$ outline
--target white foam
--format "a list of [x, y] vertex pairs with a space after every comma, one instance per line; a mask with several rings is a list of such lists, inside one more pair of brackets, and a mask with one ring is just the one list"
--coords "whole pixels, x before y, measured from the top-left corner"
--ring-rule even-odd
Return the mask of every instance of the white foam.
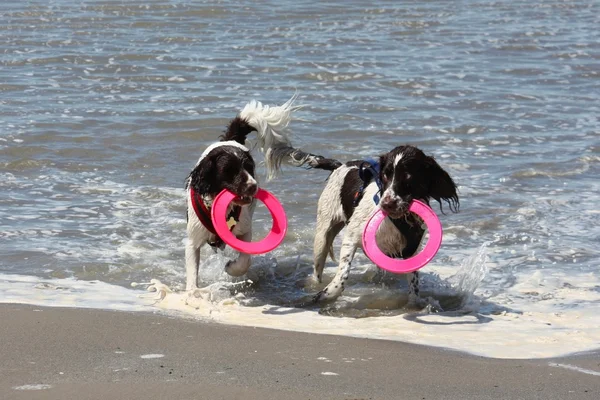
[[131, 290], [99, 281], [83, 281], [70, 278], [64, 279], [47, 279], [31, 276], [0, 274], [0, 303], [15, 303], [44, 306], [105, 309], [124, 311], [148, 311], [147, 305], [139, 299], [137, 293]]
[[14, 390], [24, 390], [22, 391], [29, 390], [44, 390], [52, 388], [52, 386], [47, 384], [29, 384], [25, 385], [17, 386], [13, 387]]
[[[72, 279], [51, 279], [14, 275], [0, 275], [0, 303], [21, 303], [48, 306], [95, 308], [134, 311], [160, 310], [171, 315], [226, 324], [304, 332], [391, 340], [452, 349], [494, 358], [548, 358], [597, 349], [600, 345], [600, 293], [595, 287], [596, 277], [586, 276], [535, 273], [513, 286], [510, 293], [503, 292], [489, 297], [485, 303], [475, 299], [465, 307], [465, 312], [432, 314], [422, 313], [364, 318], [343, 318], [321, 315], [317, 311], [269, 305], [250, 307], [243, 305], [243, 296], [223, 297], [221, 288], [225, 283], [216, 283], [194, 295], [187, 292], [175, 292], [155, 279], [150, 289], [158, 291], [152, 299], [140, 298], [141, 292], [97, 281], [79, 281]], [[536, 295], [546, 299], [534, 303], [527, 297]], [[498, 303], [505, 306], [502, 311], [497, 307]], [[473, 283], [462, 280], [466, 287]], [[565, 286], [566, 277], [571, 284]], [[218, 290], [218, 297], [211, 294]], [[548, 292], [539, 293], [542, 288]], [[497, 306], [490, 306], [492, 300]]]
[[145, 355], [141, 355], [140, 358], [145, 359], [152, 359], [163, 358], [164, 356], [164, 354], [143, 354]]
[[582, 373], [595, 376], [600, 376], [600, 371], [597, 371], [583, 368], [573, 365], [570, 364], [552, 363], [547, 364], [552, 367], [562, 368]]
[[[600, 342], [600, 333], [597, 327], [600, 322], [599, 309], [565, 313], [548, 313], [540, 310], [523, 313], [506, 311], [497, 315], [483, 316], [476, 314], [455, 315], [437, 314], [423, 314], [409, 320], [401, 316], [364, 318], [360, 319], [330, 317], [310, 311], [271, 306], [245, 307], [234, 301], [215, 304], [200, 298], [191, 298], [185, 293], [168, 293], [157, 305], [166, 310], [179, 311], [195, 317], [227, 324], [316, 333], [393, 340], [432, 346], [444, 347], [479, 355], [497, 358], [535, 358], [554, 357], [597, 348]], [[572, 340], [576, 334], [577, 340]]]

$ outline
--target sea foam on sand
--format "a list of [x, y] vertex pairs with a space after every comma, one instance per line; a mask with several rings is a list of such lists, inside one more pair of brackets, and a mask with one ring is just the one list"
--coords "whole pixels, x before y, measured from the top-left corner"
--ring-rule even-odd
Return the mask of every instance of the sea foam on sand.
[[[585, 299], [588, 307], [557, 312], [552, 300], [530, 304], [527, 312], [503, 311], [495, 314], [478, 311], [445, 313], [412, 313], [403, 315], [362, 318], [343, 318], [320, 315], [317, 311], [268, 305], [257, 307], [244, 307], [236, 296], [220, 300], [213, 296], [221, 284], [215, 284], [194, 293], [172, 291], [158, 280], [153, 280], [150, 288], [155, 293], [145, 293], [97, 281], [79, 281], [72, 279], [43, 279], [35, 277], [15, 275], [0, 275], [0, 302], [29, 304], [45, 306], [96, 308], [126, 311], [158, 311], [172, 315], [227, 324], [305, 332], [392, 340], [431, 346], [437, 346], [493, 358], [546, 358], [593, 350], [600, 348], [600, 292], [589, 290]], [[577, 292], [577, 298], [566, 293], [560, 301], [564, 303], [568, 298], [575, 303], [583, 292]], [[523, 282], [521, 290], [528, 291], [527, 284]]]
[[597, 349], [600, 345], [600, 310], [573, 311], [566, 313], [545, 312], [541, 310], [520, 313], [508, 312], [487, 316], [476, 313], [462, 313], [416, 314], [363, 318], [340, 318], [321, 315], [314, 311], [273, 306], [247, 307], [241, 305], [234, 299], [227, 299], [216, 304], [206, 298], [180, 292], [166, 292], [155, 306], [170, 311], [176, 310], [186, 315], [227, 324], [306, 332], [392, 340], [431, 346], [438, 346], [493, 358], [539, 358], [554, 357]]

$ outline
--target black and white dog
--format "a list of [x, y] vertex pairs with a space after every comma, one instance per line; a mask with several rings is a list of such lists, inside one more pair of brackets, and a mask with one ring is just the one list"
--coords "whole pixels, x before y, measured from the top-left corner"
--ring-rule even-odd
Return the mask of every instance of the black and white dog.
[[[216, 234], [210, 216], [210, 210], [214, 199], [223, 189], [227, 189], [237, 195], [228, 210], [232, 233], [241, 240], [250, 241], [252, 236], [252, 216], [256, 205], [254, 197], [258, 190], [259, 185], [255, 174], [255, 162], [249, 150], [245, 145], [247, 136], [253, 131], [257, 132], [257, 144], [264, 154], [268, 180], [277, 175], [283, 162], [296, 166], [315, 167], [325, 169], [337, 167], [340, 163], [293, 148], [285, 131], [294, 109], [295, 96], [283, 105], [273, 108], [256, 101], [249, 102], [235, 118], [231, 120], [221, 140], [211, 145], [204, 151], [186, 180], [187, 198], [187, 242], [185, 248], [186, 272], [186, 290], [197, 289], [198, 273], [200, 261], [200, 248], [208, 243], [215, 249], [224, 247], [224, 243]], [[232, 276], [240, 276], [246, 273], [250, 267], [251, 259], [249, 254], [240, 253], [237, 259], [229, 261], [224, 269]]]
[[[459, 207], [457, 188], [453, 180], [446, 171], [441, 168], [435, 160], [414, 146], [404, 145], [395, 148], [372, 162], [352, 161], [336, 168], [332, 167], [333, 171], [318, 201], [316, 235], [314, 241], [314, 279], [320, 284], [328, 252], [334, 260], [332, 244], [335, 238], [342, 229], [346, 227], [340, 253], [338, 269], [332, 281], [313, 298], [315, 302], [333, 300], [341, 294], [348, 279], [352, 261], [357, 248], [362, 246], [362, 234], [370, 216], [378, 206], [388, 214], [376, 234], [377, 244], [387, 256], [407, 258], [412, 256], [417, 250], [424, 234], [421, 221], [408, 211], [411, 201], [417, 199], [429, 204], [430, 199], [434, 199], [439, 203], [443, 213], [442, 201], [447, 203], [451, 211], [457, 212]], [[419, 297], [419, 281], [417, 272], [407, 274], [409, 285], [409, 302], [414, 303]], [[326, 170], [333, 163], [318, 167]]]

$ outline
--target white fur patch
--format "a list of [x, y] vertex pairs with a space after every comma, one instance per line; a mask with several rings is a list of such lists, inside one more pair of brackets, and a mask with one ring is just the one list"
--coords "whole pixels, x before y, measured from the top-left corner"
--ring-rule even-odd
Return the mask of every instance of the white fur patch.
[[386, 189], [382, 197], [382, 201], [384, 199], [386, 199], [386, 201], [390, 201], [390, 200], [398, 202], [398, 201], [402, 201], [401, 197], [395, 193], [395, 191], [391, 188], [393, 187], [388, 187], [390, 188]]
[[225, 141], [221, 142], [217, 142], [212, 144], [208, 147], [207, 147], [198, 160], [196, 164], [196, 166], [213, 150], [219, 147], [226, 146], [231, 146], [236, 147], [244, 151], [249, 152], [249, 149], [245, 146], [235, 141]]
[[395, 157], [394, 162], [394, 167], [396, 167], [399, 162], [400, 162], [403, 157], [403, 153], [399, 154]]
[[247, 185], [257, 184], [258, 186], [258, 183], [254, 177], [246, 171], [247, 179]]
[[340, 190], [348, 173], [353, 169], [357, 169], [357, 167], [350, 167], [343, 165], [342, 166], [333, 171], [329, 178], [325, 188], [321, 194], [318, 203], [318, 213], [322, 213], [322, 218], [335, 221], [345, 221], [345, 216], [343, 210]]
[[258, 101], [254, 100], [250, 101], [242, 110], [238, 116], [243, 119], [251, 126], [257, 130], [258, 145], [265, 156], [265, 164], [267, 171], [267, 181], [273, 178], [279, 173], [279, 162], [273, 157], [273, 150], [278, 148], [292, 146], [286, 131], [287, 126], [291, 120], [291, 115], [298, 107], [292, 106], [297, 97], [295, 95], [281, 106], [273, 106], [265, 105]]

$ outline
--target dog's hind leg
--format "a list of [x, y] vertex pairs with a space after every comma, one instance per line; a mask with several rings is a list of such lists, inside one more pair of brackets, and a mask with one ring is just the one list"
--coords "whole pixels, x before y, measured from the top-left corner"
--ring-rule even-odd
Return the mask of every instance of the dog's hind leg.
[[313, 277], [319, 284], [322, 280], [322, 275], [328, 251], [335, 262], [332, 245], [335, 238], [343, 228], [346, 221], [340, 191], [347, 173], [348, 169], [341, 168], [332, 173], [325, 188], [318, 199], [316, 228], [313, 251], [314, 261], [314, 273]]
[[335, 262], [335, 258], [333, 252], [333, 243], [335, 238], [344, 227], [344, 222], [334, 223], [331, 219], [325, 218], [320, 214], [317, 219], [317, 228], [314, 243], [314, 270], [313, 277], [318, 283], [322, 282], [322, 276], [328, 252]]
[[351, 263], [354, 257], [358, 245], [354, 237], [347, 237], [352, 235], [346, 235], [342, 244], [338, 269], [334, 278], [327, 286], [314, 297], [314, 302], [330, 301], [339, 297], [345, 288], [345, 284], [348, 280], [351, 267]]

